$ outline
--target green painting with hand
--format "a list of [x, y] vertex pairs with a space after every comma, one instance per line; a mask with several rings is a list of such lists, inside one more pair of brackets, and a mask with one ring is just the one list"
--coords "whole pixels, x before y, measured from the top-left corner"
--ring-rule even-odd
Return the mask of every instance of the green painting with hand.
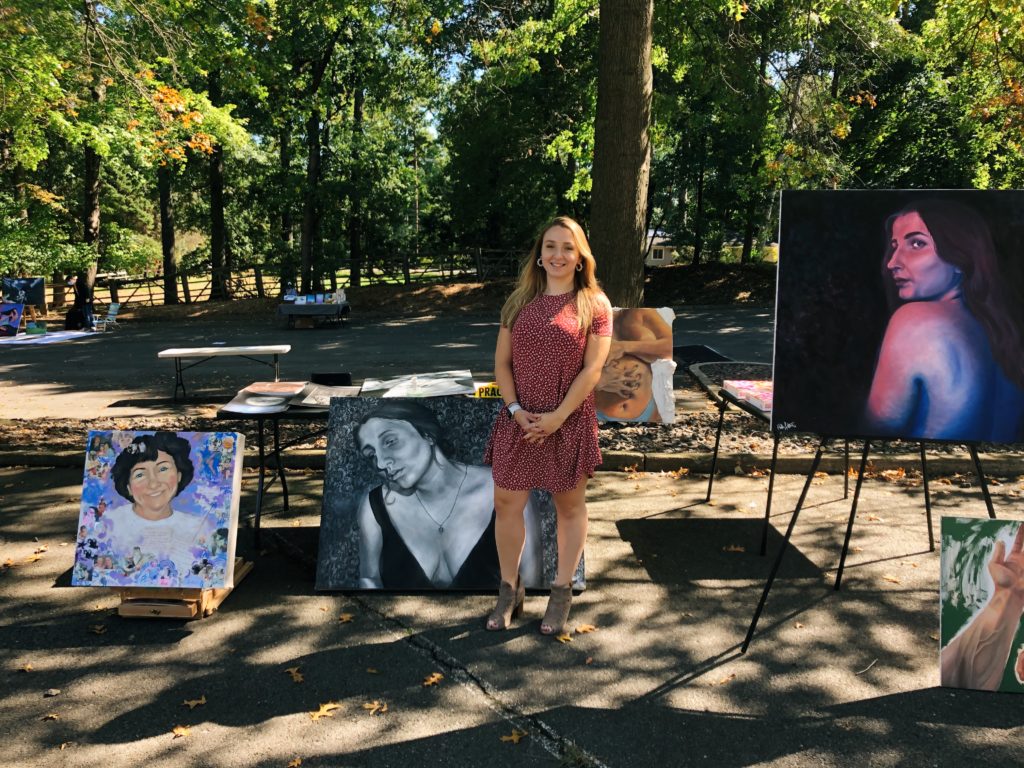
[[1024, 630], [1021, 626], [1021, 617], [1024, 612], [1024, 523], [1017, 521], [943, 517], [941, 526], [940, 629], [941, 682], [943, 686], [1005, 692], [1024, 692]]

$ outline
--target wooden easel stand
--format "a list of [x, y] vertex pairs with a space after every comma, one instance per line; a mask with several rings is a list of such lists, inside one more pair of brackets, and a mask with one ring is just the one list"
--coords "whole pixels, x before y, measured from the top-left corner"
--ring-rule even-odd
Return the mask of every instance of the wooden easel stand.
[[[204, 618], [212, 615], [234, 589], [231, 587], [215, 589], [166, 589], [132, 588], [115, 590], [122, 600], [118, 608], [118, 615], [125, 617], [142, 618], [162, 618], [183, 619]], [[236, 586], [253, 570], [253, 563], [237, 556], [234, 568], [234, 585]]]

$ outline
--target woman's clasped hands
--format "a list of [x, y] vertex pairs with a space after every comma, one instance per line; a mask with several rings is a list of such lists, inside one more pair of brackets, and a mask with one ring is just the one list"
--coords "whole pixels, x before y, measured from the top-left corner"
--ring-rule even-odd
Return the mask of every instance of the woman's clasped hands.
[[540, 444], [548, 436], [554, 433], [562, 426], [564, 419], [558, 416], [555, 412], [539, 413], [528, 412], [524, 409], [520, 409], [515, 414], [514, 419], [524, 433], [523, 439], [527, 442], [533, 444]]

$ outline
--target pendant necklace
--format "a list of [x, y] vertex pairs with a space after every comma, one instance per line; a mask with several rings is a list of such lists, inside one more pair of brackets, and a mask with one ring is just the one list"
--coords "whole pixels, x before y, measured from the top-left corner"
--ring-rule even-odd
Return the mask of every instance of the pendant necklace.
[[468, 464], [464, 469], [463, 477], [459, 485], [448, 513], [440, 522], [433, 516], [422, 501], [419, 495], [418, 490], [414, 490], [414, 494], [424, 512], [432, 522], [438, 526], [438, 533], [443, 534], [445, 530], [444, 526], [452, 516], [463, 486], [468, 475]]

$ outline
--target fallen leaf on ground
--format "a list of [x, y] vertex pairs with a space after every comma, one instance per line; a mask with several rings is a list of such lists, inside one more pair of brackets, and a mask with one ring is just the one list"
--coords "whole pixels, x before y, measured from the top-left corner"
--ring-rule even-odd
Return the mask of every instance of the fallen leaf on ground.
[[588, 656], [585, 660], [584, 664], [588, 665], [592, 664], [594, 660], [593, 657]]
[[207, 702], [205, 695], [202, 695], [199, 699], [185, 700], [183, 702], [183, 706], [188, 706], [190, 710], [191, 710], [198, 706], [205, 705]]
[[376, 700], [362, 704], [362, 708], [367, 711], [370, 716], [379, 715], [388, 712], [388, 707], [387, 703], [377, 700]]
[[710, 506], [716, 506], [717, 504], [718, 503], [714, 500], [710, 500], [706, 503]]
[[302, 758], [295, 758], [287, 764], [286, 768], [299, 768], [302, 764]]
[[61, 691], [60, 689], [52, 688], [44, 691], [44, 697], [55, 697], [60, 695]]
[[190, 726], [180, 726], [176, 726], [172, 729], [173, 739], [181, 738], [186, 737], [190, 735]]
[[379, 670], [377, 668], [369, 667], [365, 669], [368, 674], [379, 674]]
[[16, 564], [13, 559], [8, 558], [3, 564], [4, 569], [13, 568], [17, 565]]
[[880, 517], [874, 514], [868, 514], [865, 519], [872, 522], [885, 522]]
[[794, 627], [799, 629], [804, 627], [805, 625], [801, 622], [794, 622]]
[[318, 609], [323, 612], [327, 612], [329, 608], [325, 607], [322, 606]]
[[890, 575], [883, 575], [883, 580], [892, 583], [896, 584], [900, 584], [902, 582], [897, 577]]
[[938, 633], [930, 633], [929, 638], [933, 640], [938, 641], [940, 638]]
[[517, 745], [522, 739], [528, 735], [528, 732], [515, 729], [513, 729], [511, 733], [507, 735], [502, 735], [499, 739], [503, 742], [509, 742]]
[[444, 678], [443, 674], [438, 672], [434, 672], [427, 676], [423, 681], [422, 685], [426, 687], [438, 685]]
[[339, 617], [339, 623], [347, 623], [352, 622], [354, 618], [354, 614], [348, 613], [342, 613]]
[[95, 634], [100, 635], [106, 633], [107, 629], [106, 625], [100, 624], [92, 625], [89, 627], [89, 631]]
[[48, 551], [48, 546], [46, 545], [41, 545], [41, 546], [37, 548], [34, 550], [34, 554], [42, 554]]
[[300, 667], [296, 666], [294, 667], [288, 668], [284, 671], [291, 676], [292, 680], [296, 683], [300, 683], [304, 681], [304, 675], [300, 672]]
[[676, 479], [679, 479], [689, 474], [689, 469], [685, 467], [681, 467], [668, 473], [670, 476]]
[[38, 561], [42, 559], [42, 555], [37, 554], [33, 554], [25, 558], [25, 563], [33, 563]]
[[864, 552], [863, 547], [855, 546], [856, 547], [851, 547], [850, 551], [855, 553], [859, 553]]
[[41, 718], [41, 720], [46, 721], [53, 721], [59, 719], [59, 715], [56, 713], [48, 713]]
[[731, 544], [723, 547], [723, 551], [728, 552], [745, 552], [745, 547], [741, 545]]
[[566, 644], [564, 643], [569, 643], [573, 642], [573, 638], [571, 636], [568, 632], [564, 632], [554, 638], [561, 643]]
[[316, 721], [324, 717], [333, 717], [335, 711], [341, 708], [341, 705], [336, 702], [330, 701], [319, 705], [319, 710], [315, 712], [308, 712], [312, 720]]
[[576, 626], [575, 631], [578, 634], [582, 634], [591, 633], [597, 631], [597, 627], [591, 624], [584, 624]]
[[59, 747], [60, 750], [63, 751], [68, 747], [72, 745], [73, 742], [62, 742]]
[[828, 476], [827, 472], [821, 471], [817, 471], [813, 474], [815, 478], [827, 478]]
[[33, 665], [30, 663], [25, 663], [20, 667], [18, 671], [23, 672], [31, 672], [33, 669]]
[[713, 685], [718, 686], [724, 685], [736, 678], [735, 672], [713, 683]]

